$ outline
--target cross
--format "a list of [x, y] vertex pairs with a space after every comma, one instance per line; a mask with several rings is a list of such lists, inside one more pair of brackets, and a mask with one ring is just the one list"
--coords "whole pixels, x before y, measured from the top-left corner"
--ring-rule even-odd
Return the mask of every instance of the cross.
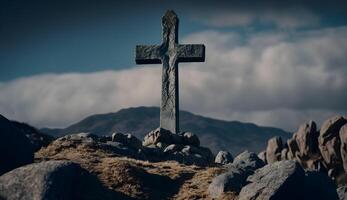
[[160, 127], [170, 131], [173, 133], [179, 133], [179, 101], [178, 72], [178, 62], [205, 62], [205, 46], [202, 44], [189, 44], [183, 45], [178, 43], [178, 25], [179, 21], [175, 12], [169, 9], [162, 18], [162, 45], [136, 45], [136, 64], [158, 64], [162, 63], [162, 82], [161, 97], [160, 120]]

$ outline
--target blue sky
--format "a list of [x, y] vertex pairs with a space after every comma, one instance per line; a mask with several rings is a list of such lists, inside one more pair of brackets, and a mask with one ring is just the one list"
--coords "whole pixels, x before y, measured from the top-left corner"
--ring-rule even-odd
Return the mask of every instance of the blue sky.
[[133, 106], [159, 106], [160, 65], [136, 66], [134, 60], [134, 49], [136, 44], [159, 44], [161, 40], [161, 17], [167, 9], [174, 9], [180, 19], [179, 38], [181, 43], [204, 43], [206, 47], [206, 63], [180, 64], [181, 108], [196, 113], [221, 119], [247, 121], [269, 126], [276, 126], [289, 130], [295, 130], [300, 123], [312, 119], [320, 123], [325, 119], [336, 114], [346, 115], [347, 88], [345, 78], [347, 74], [347, 38], [347, 5], [342, 1], [195, 1], [160, 2], [156, 1], [83, 1], [79, 0], [45, 1], [41, 0], [25, 1], [7, 1], [0, 2], [0, 113], [12, 119], [27, 122], [39, 127], [64, 127], [91, 114], [117, 111], [122, 108]]

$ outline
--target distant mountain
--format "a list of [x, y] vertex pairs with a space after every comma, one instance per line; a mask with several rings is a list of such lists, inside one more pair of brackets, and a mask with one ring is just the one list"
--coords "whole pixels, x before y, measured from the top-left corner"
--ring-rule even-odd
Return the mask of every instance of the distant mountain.
[[[193, 114], [185, 111], [180, 111], [180, 131], [190, 131], [198, 135], [202, 145], [210, 148], [215, 153], [220, 150], [228, 150], [234, 155], [239, 153], [244, 150], [248, 150], [256, 152], [265, 149], [268, 139], [274, 136], [279, 136], [285, 140], [292, 136], [291, 134], [278, 128], [268, 127], [263, 127], [250, 123], [244, 123], [236, 121], [227, 121], [214, 119]], [[39, 130], [42, 132], [57, 137], [72, 133], [85, 132], [89, 132], [98, 135], [110, 135], [116, 131], [126, 133], [131, 133], [141, 139], [150, 131], [158, 127], [159, 125], [159, 108], [155, 107], [137, 107], [135, 108], [131, 108], [123, 109], [115, 113], [99, 114], [90, 116], [75, 124], [63, 129], [52, 129], [46, 128]]]

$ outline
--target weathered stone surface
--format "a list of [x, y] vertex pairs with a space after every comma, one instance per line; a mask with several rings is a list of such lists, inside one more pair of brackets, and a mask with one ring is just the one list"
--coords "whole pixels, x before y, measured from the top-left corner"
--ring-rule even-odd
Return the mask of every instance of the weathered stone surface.
[[198, 137], [194, 133], [190, 132], [185, 132], [182, 134], [183, 138], [183, 144], [187, 145], [200, 146], [200, 141]]
[[295, 139], [298, 146], [299, 153], [301, 158], [309, 157], [314, 154], [315, 154], [319, 151], [318, 146], [318, 138], [319, 134], [317, 130], [316, 129], [316, 124], [314, 121], [310, 121], [307, 123], [301, 124], [295, 135]]
[[219, 151], [215, 158], [215, 163], [221, 164], [225, 164], [232, 163], [233, 161], [233, 157], [230, 152], [226, 151]]
[[264, 163], [254, 152], [244, 151], [236, 157], [234, 159], [232, 166], [239, 168], [246, 169], [244, 170], [249, 170], [253, 171], [264, 166], [265, 165]]
[[92, 178], [87, 171], [82, 168], [77, 164], [65, 161], [46, 161], [48, 162], [37, 163], [24, 166], [16, 169], [1, 176], [0, 179], [0, 196], [8, 200], [13, 200], [24, 199], [22, 200], [41, 199], [57, 200], [66, 199], [66, 200], [73, 199], [91, 199], [96, 198], [101, 200], [104, 196], [102, 190], [99, 190], [101, 186], [97, 184], [97, 180]]
[[0, 171], [0, 175], [13, 169], [29, 163], [32, 163], [34, 158], [34, 149], [28, 138], [20, 131], [12, 125], [10, 121], [1, 115], [0, 116]]
[[228, 172], [219, 175], [214, 178], [209, 186], [208, 190], [210, 197], [216, 199], [220, 197], [223, 193], [230, 191], [239, 192], [241, 189], [246, 183], [247, 176], [244, 170], [239, 168], [232, 167], [228, 169]]
[[169, 131], [166, 130], [161, 128], [157, 128], [149, 133], [145, 136], [142, 144], [145, 146], [155, 145], [160, 142], [162, 143], [169, 144], [180, 144], [182, 143], [182, 139], [178, 134], [174, 134]]
[[248, 177], [247, 181], [251, 182], [241, 189], [238, 200], [283, 200], [302, 199], [302, 184], [304, 181], [305, 174], [304, 171], [296, 161], [281, 161], [266, 165], [266, 166], [258, 170], [252, 175]]
[[258, 155], [259, 158], [266, 164], [267, 164], [266, 155], [266, 151], [261, 151]]
[[272, 137], [268, 142], [267, 148], [266, 150], [267, 162], [270, 164], [281, 160], [281, 152], [283, 148], [283, 146], [282, 139], [279, 137]]
[[155, 64], [162, 63], [163, 67], [162, 72], [162, 85], [160, 119], [160, 127], [174, 133], [179, 133], [179, 116], [178, 73], [178, 62], [203, 62], [205, 58], [205, 45], [182, 45], [178, 44], [178, 17], [171, 9], [165, 13], [162, 19], [162, 45], [148, 45], [150, 46], [140, 45], [136, 46], [136, 64]]
[[122, 143], [132, 148], [138, 149], [142, 148], [142, 143], [139, 139], [134, 136], [130, 134], [124, 134], [117, 132], [112, 134], [112, 140], [113, 142], [117, 142]]
[[319, 143], [319, 148], [322, 156], [328, 169], [342, 164], [342, 160], [340, 152], [341, 140], [340, 142], [339, 132], [341, 127], [347, 123], [347, 119], [341, 116], [336, 116], [334, 117], [329, 119], [324, 122], [321, 128], [319, 138], [318, 137]]
[[287, 143], [288, 147], [288, 151], [287, 155], [288, 159], [290, 159], [291, 160], [296, 158], [299, 153], [299, 148], [297, 143], [295, 139], [295, 135], [294, 133], [293, 138], [288, 139]]
[[283, 148], [281, 152], [281, 160], [288, 160], [288, 148]]
[[339, 200], [347, 200], [347, 186], [342, 186], [338, 188], [337, 191], [339, 198]]
[[340, 146], [341, 155], [343, 163], [344, 170], [347, 174], [347, 124], [343, 125], [345, 126], [342, 126], [339, 132], [339, 136], [341, 141], [341, 148]]
[[319, 172], [315, 171], [307, 171], [305, 175], [304, 185], [303, 188], [304, 189], [301, 200], [302, 199], [306, 199], [323, 200], [339, 200], [338, 196], [334, 182], [324, 173]]

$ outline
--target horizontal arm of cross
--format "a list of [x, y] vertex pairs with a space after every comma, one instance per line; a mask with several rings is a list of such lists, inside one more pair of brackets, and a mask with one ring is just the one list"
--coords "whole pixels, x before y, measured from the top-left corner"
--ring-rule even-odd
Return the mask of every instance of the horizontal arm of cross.
[[205, 46], [202, 44], [190, 44], [186, 45], [179, 45], [178, 48], [178, 62], [204, 62], [205, 60]]
[[137, 45], [136, 48], [136, 64], [160, 64], [161, 62], [160, 50], [160, 46], [158, 45]]

